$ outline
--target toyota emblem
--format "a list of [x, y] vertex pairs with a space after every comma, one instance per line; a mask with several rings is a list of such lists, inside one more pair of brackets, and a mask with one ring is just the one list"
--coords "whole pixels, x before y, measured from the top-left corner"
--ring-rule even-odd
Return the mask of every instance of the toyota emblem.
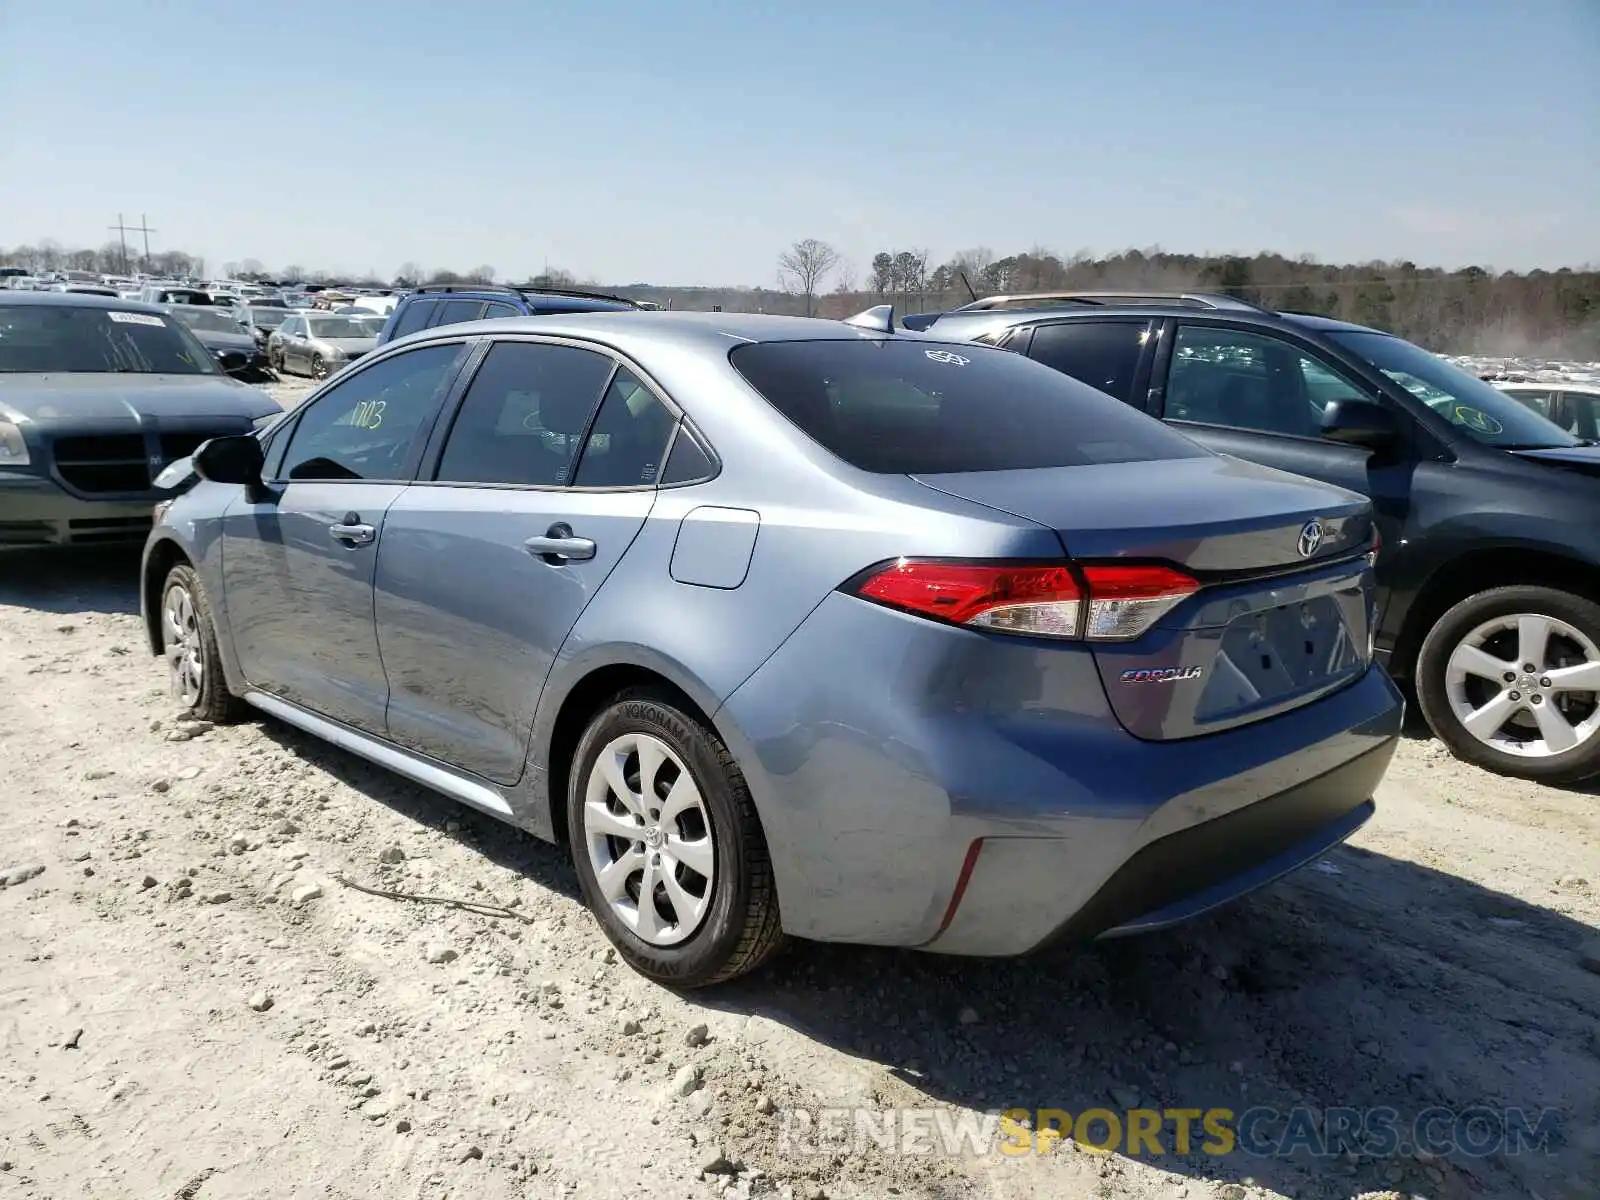
[[1312, 557], [1317, 552], [1324, 538], [1324, 530], [1319, 520], [1311, 520], [1305, 524], [1300, 532], [1298, 542], [1298, 550], [1300, 555], [1305, 558]]

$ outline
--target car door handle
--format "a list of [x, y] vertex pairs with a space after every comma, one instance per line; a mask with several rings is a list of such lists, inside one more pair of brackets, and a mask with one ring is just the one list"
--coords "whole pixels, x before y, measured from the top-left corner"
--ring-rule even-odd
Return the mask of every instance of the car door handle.
[[544, 536], [529, 538], [524, 543], [524, 549], [554, 566], [569, 561], [580, 561], [592, 559], [596, 552], [596, 543], [590, 539], [574, 536], [571, 528], [564, 523], [558, 523], [551, 526]]
[[370, 544], [376, 539], [376, 528], [372, 525], [361, 522], [359, 515], [354, 513], [348, 513], [342, 522], [335, 523], [329, 526], [329, 533], [332, 538], [351, 546], [358, 546]]

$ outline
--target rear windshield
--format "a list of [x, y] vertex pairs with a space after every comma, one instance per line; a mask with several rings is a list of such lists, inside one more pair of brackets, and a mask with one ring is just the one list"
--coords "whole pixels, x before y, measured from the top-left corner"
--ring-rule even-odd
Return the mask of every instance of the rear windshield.
[[190, 333], [165, 317], [143, 312], [129, 312], [73, 305], [0, 305], [0, 373], [111, 373], [216, 374], [212, 359]]
[[1101, 392], [1019, 355], [969, 344], [949, 345], [906, 339], [792, 341], [745, 344], [731, 351], [730, 362], [757, 391], [812, 439], [853, 466], [870, 472], [919, 474], [1007, 470], [1201, 457], [1209, 453], [1186, 437]]

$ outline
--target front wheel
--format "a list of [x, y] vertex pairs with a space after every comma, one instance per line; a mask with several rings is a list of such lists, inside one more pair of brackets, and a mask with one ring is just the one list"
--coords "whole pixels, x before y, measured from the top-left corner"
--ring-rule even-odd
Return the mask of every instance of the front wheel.
[[218, 722], [237, 719], [244, 705], [229, 692], [223, 672], [212, 615], [206, 594], [193, 567], [181, 563], [170, 570], [162, 587], [161, 624], [163, 652], [168, 665], [172, 694], [196, 718]]
[[1516, 586], [1483, 591], [1456, 604], [1429, 631], [1419, 653], [1415, 676], [1418, 702], [1432, 730], [1461, 758], [1500, 773], [1546, 783], [1569, 784], [1600, 774], [1600, 605], [1570, 593], [1544, 587]]
[[323, 380], [327, 378], [329, 373], [326, 361], [321, 354], [314, 354], [311, 359], [310, 368], [312, 379]]
[[645, 689], [622, 693], [593, 719], [576, 749], [568, 791], [568, 830], [584, 899], [623, 958], [638, 972], [669, 987], [694, 988], [726, 981], [761, 966], [780, 946], [782, 937], [777, 894], [765, 840], [743, 775], [716, 733], [680, 709], [671, 698]]

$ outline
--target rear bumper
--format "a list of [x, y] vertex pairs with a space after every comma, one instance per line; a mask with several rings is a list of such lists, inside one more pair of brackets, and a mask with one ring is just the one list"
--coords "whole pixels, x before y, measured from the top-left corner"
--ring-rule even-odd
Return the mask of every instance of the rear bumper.
[[0, 473], [0, 549], [101, 544], [136, 544], [143, 541], [151, 530], [154, 499], [103, 501], [88, 500], [72, 495], [50, 478]]
[[1212, 819], [1193, 824], [1142, 845], [1121, 862], [1087, 900], [1068, 910], [1054, 906], [1061, 890], [1050, 881], [1071, 865], [1071, 848], [1061, 841], [1008, 839], [984, 842], [948, 927], [925, 948], [946, 953], [985, 955], [1026, 952], [1046, 945], [1144, 933], [1181, 923], [1241, 898], [1320, 857], [1356, 832], [1376, 811], [1371, 796], [1395, 751], [1396, 737], [1322, 775]]
[[1396, 747], [1404, 711], [1400, 694], [1383, 670], [1372, 668], [1345, 687], [1285, 713], [1206, 736], [1161, 742], [1137, 740], [1112, 715], [1092, 654], [1072, 644], [1042, 652], [1039, 643], [951, 629], [835, 594], [718, 710], [713, 719], [743, 769], [768, 837], [786, 930], [796, 936], [986, 956], [1022, 954], [1057, 939], [1079, 940], [1135, 932], [1186, 919], [1265, 884], [1339, 843], [1372, 814], [1369, 801]]

